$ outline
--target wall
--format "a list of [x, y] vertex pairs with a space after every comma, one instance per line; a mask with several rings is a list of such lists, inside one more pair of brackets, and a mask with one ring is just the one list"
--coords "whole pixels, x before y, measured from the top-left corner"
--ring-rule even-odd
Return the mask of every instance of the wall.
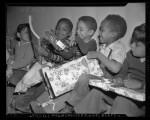
[[[74, 26], [73, 33], [71, 37], [72, 40], [74, 35], [77, 21], [80, 16], [87, 15], [91, 16], [95, 18], [98, 24], [98, 28], [100, 25], [100, 22], [109, 14], [118, 14], [125, 18], [127, 22], [127, 27], [128, 27], [126, 35], [122, 38], [122, 41], [125, 45], [127, 49], [127, 51], [129, 50], [129, 46], [128, 44], [131, 37], [131, 35], [135, 26], [139, 25], [145, 22], [145, 3], [129, 3], [125, 6], [123, 7], [100, 7], [102, 6], [96, 7], [41, 7], [43, 6], [39, 7], [33, 6], [35, 7], [27, 6], [21, 7], [9, 6], [7, 10], [7, 25], [8, 33], [12, 33], [15, 32], [17, 25], [21, 23], [28, 22], [28, 15], [32, 15], [33, 21], [33, 25], [35, 30], [39, 36], [43, 37], [44, 35], [44, 31], [49, 29], [52, 28], [54, 29], [57, 22], [60, 18], [65, 17], [69, 18], [72, 21]], [[93, 37], [93, 38], [97, 40], [98, 30], [98, 29]]]

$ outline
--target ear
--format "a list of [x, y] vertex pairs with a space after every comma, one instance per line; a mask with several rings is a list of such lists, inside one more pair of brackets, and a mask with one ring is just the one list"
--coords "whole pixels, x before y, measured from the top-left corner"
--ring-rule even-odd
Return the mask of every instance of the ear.
[[21, 38], [19, 37], [21, 37], [19, 32], [17, 32], [17, 37]]
[[89, 35], [93, 35], [94, 34], [94, 30], [89, 30]]
[[72, 32], [69, 32], [68, 36], [70, 37], [72, 34]]
[[112, 36], [114, 39], [117, 35], [117, 32], [115, 31], [112, 32]]

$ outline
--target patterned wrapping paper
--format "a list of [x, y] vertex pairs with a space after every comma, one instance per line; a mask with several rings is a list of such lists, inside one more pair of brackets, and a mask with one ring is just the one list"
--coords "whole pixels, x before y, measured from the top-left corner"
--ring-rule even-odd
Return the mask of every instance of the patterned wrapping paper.
[[95, 59], [88, 60], [86, 56], [84, 56], [76, 60], [74, 60], [56, 68], [49, 69], [48, 67], [44, 68], [42, 68], [43, 74], [47, 73], [48, 78], [53, 90], [54, 94], [56, 97], [69, 91], [73, 89], [74, 86], [77, 81], [79, 76], [83, 73], [94, 74], [92, 75], [101, 76], [103, 75], [103, 73], [101, 69], [97, 60]]
[[110, 85], [115, 85], [113, 83], [109, 82], [109, 80], [108, 79], [104, 79], [103, 83], [101, 80], [91, 79], [89, 82], [90, 85], [98, 87], [103, 89], [104, 90], [108, 91], [112, 91], [116, 93], [124, 96], [127, 97], [131, 98], [138, 101], [145, 101], [145, 93], [141, 92], [138, 92], [134, 90], [123, 87], [114, 87]]

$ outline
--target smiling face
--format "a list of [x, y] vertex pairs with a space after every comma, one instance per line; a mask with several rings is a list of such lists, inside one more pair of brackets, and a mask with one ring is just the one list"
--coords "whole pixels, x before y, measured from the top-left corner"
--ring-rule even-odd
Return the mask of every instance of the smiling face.
[[27, 27], [23, 28], [25, 29], [22, 29], [20, 33], [17, 33], [18, 36], [21, 40], [26, 41], [30, 41], [29, 32]]
[[60, 39], [61, 40], [62, 39], [66, 39], [71, 36], [71, 32], [69, 26], [66, 22], [61, 22], [57, 24], [55, 31], [55, 33], [59, 40]]
[[79, 35], [82, 40], [89, 39], [87, 38], [91, 37], [91, 31], [93, 30], [89, 30], [89, 29], [83, 21], [78, 21], [77, 26], [77, 35]]
[[107, 21], [103, 21], [100, 26], [99, 33], [99, 37], [100, 43], [104, 44], [108, 44], [107, 45], [111, 43], [112, 43], [113, 37], [113, 33], [110, 29], [109, 24]]
[[131, 46], [132, 54], [137, 57], [144, 58], [145, 56], [145, 45], [141, 42], [134, 43], [136, 42], [132, 43]]

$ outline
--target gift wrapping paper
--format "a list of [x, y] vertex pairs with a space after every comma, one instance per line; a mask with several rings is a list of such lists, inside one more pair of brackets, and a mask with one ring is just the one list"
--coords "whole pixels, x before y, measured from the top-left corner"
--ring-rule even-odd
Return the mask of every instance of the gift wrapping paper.
[[95, 86], [103, 89], [104, 90], [108, 91], [112, 91], [120, 95], [124, 95], [123, 96], [131, 98], [138, 101], [145, 101], [145, 93], [136, 91], [134, 90], [123, 87], [114, 87], [110, 85], [114, 85], [115, 84], [108, 81], [110, 80], [106, 79], [105, 78], [102, 82], [99, 78], [99, 80], [95, 79], [91, 79], [90, 81], [89, 79], [89, 84], [93, 86]]
[[101, 69], [97, 60], [96, 59], [92, 59], [88, 60], [86, 56], [84, 56], [80, 58], [64, 64], [58, 67], [50, 69], [49, 67], [42, 68], [43, 73], [45, 76], [45, 72], [46, 72], [50, 83], [52, 87], [53, 92], [55, 96], [58, 96], [67, 92], [73, 89], [73, 88], [79, 77], [82, 73], [92, 74], [98, 76], [102, 76], [103, 74], [102, 70]]

